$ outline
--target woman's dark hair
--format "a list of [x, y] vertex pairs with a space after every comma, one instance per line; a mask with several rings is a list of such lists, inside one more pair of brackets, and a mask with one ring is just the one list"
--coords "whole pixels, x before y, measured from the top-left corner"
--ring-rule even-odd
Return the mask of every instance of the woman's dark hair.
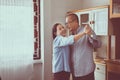
[[56, 35], [55, 33], [57, 32], [57, 26], [61, 24], [59, 23], [57, 23], [53, 25], [52, 31], [53, 39], [55, 39]]

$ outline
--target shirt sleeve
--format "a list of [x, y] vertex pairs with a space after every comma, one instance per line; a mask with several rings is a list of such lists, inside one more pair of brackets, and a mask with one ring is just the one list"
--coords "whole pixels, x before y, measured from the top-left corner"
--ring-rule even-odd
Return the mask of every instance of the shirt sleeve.
[[71, 35], [67, 37], [59, 36], [54, 40], [54, 46], [58, 47], [71, 45], [72, 44], [74, 43], [74, 37], [75, 36]]
[[97, 48], [101, 47], [101, 43], [100, 38], [99, 40], [95, 33], [94, 30], [92, 36], [93, 34], [92, 38], [90, 35], [89, 38], [89, 43], [93, 45], [92, 46], [95, 48]]

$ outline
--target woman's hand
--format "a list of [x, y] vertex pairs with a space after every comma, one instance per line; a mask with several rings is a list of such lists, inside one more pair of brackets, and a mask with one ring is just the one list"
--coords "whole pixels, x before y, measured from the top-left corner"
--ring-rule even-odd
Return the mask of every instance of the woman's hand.
[[93, 34], [92, 33], [92, 30], [90, 26], [87, 24], [86, 26], [85, 24], [84, 32], [89, 35]]

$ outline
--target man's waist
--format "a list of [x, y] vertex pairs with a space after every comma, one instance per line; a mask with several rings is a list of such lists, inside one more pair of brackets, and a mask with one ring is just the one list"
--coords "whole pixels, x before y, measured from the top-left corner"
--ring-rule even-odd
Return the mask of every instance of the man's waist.
[[78, 78], [76, 77], [80, 78], [84, 78], [94, 75], [94, 71], [86, 75], [80, 76], [75, 76], [74, 74], [74, 77]]

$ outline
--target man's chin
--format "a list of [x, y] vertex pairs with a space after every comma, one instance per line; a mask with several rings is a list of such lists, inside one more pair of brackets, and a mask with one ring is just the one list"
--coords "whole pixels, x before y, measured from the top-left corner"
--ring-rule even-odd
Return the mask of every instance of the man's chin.
[[72, 29], [69, 29], [69, 32], [72, 32]]
[[72, 30], [69, 30], [71, 33], [75, 31], [71, 29]]
[[73, 33], [71, 29], [71, 32], [69, 29], [69, 35], [71, 35]]

